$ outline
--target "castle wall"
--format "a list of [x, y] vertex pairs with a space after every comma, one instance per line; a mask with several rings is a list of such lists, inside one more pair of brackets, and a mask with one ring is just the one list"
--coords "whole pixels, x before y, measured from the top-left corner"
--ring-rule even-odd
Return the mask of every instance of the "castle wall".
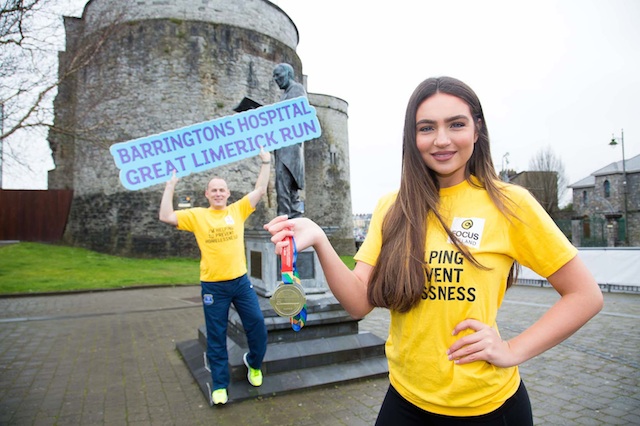
[[343, 100], [331, 96], [309, 93], [309, 101], [316, 109], [317, 114], [322, 124], [322, 134], [320, 138], [305, 143], [305, 160], [306, 174], [305, 191], [306, 195], [305, 206], [305, 215], [323, 227], [338, 227], [330, 237], [332, 244], [340, 254], [355, 254], [355, 246], [353, 232], [353, 221], [351, 199], [348, 135], [348, 116], [347, 112], [348, 104]]
[[83, 19], [89, 31], [94, 31], [109, 25], [114, 21], [125, 22], [137, 22], [141, 20], [168, 19], [176, 22], [181, 21], [200, 21], [247, 29], [260, 33], [283, 43], [289, 48], [295, 50], [298, 43], [298, 31], [293, 22], [277, 5], [265, 0], [244, 0], [240, 1], [218, 0], [138, 0], [134, 2], [125, 0], [90, 0], [84, 8]]
[[[267, 1], [202, 2], [202, 13], [195, 17], [175, 12], [181, 8], [194, 9], [192, 0], [174, 0], [163, 2], [137, 2], [127, 10], [127, 19], [116, 22], [106, 43], [94, 59], [73, 78], [61, 86], [56, 101], [56, 124], [64, 124], [71, 132], [50, 134], [50, 141], [57, 168], [50, 173], [49, 188], [73, 188], [74, 196], [64, 242], [114, 254], [138, 256], [198, 255], [192, 234], [173, 230], [158, 221], [158, 210], [164, 184], [157, 185], [137, 191], [128, 191], [122, 185], [109, 148], [113, 144], [233, 114], [233, 109], [245, 95], [263, 104], [277, 102], [282, 94], [272, 78], [273, 68], [280, 62], [291, 63], [298, 77], [302, 75], [302, 65], [291, 43], [297, 43], [297, 29], [282, 11]], [[178, 184], [174, 200], [190, 197], [194, 206], [207, 206], [203, 190], [212, 176], [224, 177], [232, 191], [230, 203], [253, 189], [260, 167], [259, 157], [253, 157], [183, 178]], [[88, 4], [82, 19], [67, 22], [67, 51], [61, 54], [61, 67], [82, 49], [83, 43], [99, 36], [99, 32], [89, 25], [115, 2], [93, 0]], [[250, 228], [259, 228], [276, 214], [274, 175], [273, 171], [268, 192], [246, 225]], [[217, 2], [232, 10], [222, 9], [212, 20], [228, 22], [262, 11], [269, 18], [264, 22], [279, 21], [290, 24], [266, 30], [261, 17], [251, 24], [240, 26], [202, 20]], [[331, 214], [341, 225], [351, 214], [350, 193], [339, 195], [344, 215]], [[313, 199], [332, 195], [307, 190], [307, 209], [324, 208], [325, 202]], [[348, 189], [348, 154], [345, 158], [346, 172], [334, 172], [336, 184]], [[331, 133], [333, 114], [318, 112], [323, 132]], [[307, 160], [307, 184], [318, 180], [313, 170], [326, 174], [325, 166], [317, 168]], [[339, 121], [345, 137], [326, 146], [346, 144], [346, 109]], [[150, 3], [166, 3], [167, 8], [155, 7]], [[325, 161], [317, 154], [309, 161]], [[171, 9], [179, 16], [169, 18]], [[251, 26], [265, 31], [257, 32]]]

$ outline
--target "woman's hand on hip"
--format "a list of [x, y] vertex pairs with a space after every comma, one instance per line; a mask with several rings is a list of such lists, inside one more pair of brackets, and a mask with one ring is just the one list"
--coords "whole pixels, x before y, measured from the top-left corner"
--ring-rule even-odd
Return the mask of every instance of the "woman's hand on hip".
[[452, 333], [455, 337], [461, 332], [465, 330], [473, 330], [474, 332], [458, 339], [454, 344], [452, 344], [447, 352], [448, 358], [456, 364], [466, 364], [478, 361], [485, 361], [498, 367], [511, 367], [515, 365], [515, 357], [511, 350], [509, 343], [501, 338], [496, 329], [475, 319], [467, 319], [457, 324]]

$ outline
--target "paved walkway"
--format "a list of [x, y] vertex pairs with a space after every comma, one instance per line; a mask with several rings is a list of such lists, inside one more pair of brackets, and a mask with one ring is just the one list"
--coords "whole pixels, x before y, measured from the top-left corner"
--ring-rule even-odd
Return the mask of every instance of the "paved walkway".
[[[187, 425], [210, 424], [239, 426], [248, 425], [372, 425], [388, 385], [386, 378], [348, 383], [335, 386], [245, 401], [221, 407], [210, 407], [175, 349], [176, 342], [197, 338], [197, 326], [203, 322], [201, 308], [193, 299], [198, 297], [200, 288], [193, 286], [0, 299], [0, 425]], [[521, 371], [532, 400], [535, 422], [540, 425], [640, 425], [640, 330], [640, 294], [605, 294], [605, 307], [602, 313], [567, 341], [521, 366]], [[558, 298], [553, 289], [518, 286], [508, 291], [499, 319], [503, 336], [508, 337], [520, 332]], [[388, 325], [388, 311], [376, 310], [360, 323], [363, 329], [385, 337]]]

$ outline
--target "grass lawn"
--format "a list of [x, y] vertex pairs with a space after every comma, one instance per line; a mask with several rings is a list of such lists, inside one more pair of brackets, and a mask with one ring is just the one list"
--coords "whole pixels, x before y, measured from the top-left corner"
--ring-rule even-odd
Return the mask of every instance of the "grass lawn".
[[[199, 259], [177, 258], [149, 259], [126, 258], [98, 253], [86, 249], [37, 243], [21, 242], [22, 243], [0, 246], [0, 295], [27, 293], [62, 292], [67, 291], [112, 289], [136, 286], [167, 285], [199, 285]], [[354, 262], [351, 256], [342, 256], [343, 261], [352, 269]]]
[[152, 259], [134, 259], [103, 254], [80, 248], [25, 242], [0, 247], [0, 294], [55, 292], [77, 290], [86, 290], [109, 289], [134, 286], [155, 285], [172, 285], [199, 284], [199, 260], [180, 258]]

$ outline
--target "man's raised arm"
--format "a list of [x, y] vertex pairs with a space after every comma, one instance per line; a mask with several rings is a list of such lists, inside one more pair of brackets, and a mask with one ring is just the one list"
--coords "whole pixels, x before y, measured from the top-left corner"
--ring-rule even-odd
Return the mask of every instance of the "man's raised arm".
[[159, 220], [163, 222], [174, 226], [178, 226], [178, 220], [173, 207], [173, 199], [175, 188], [178, 180], [175, 169], [170, 180], [166, 182], [165, 189], [161, 201], [159, 215]]
[[264, 194], [266, 193], [269, 181], [270, 175], [271, 155], [262, 148], [259, 154], [261, 161], [261, 167], [260, 172], [257, 179], [254, 190], [248, 194], [249, 200], [252, 207], [256, 206]]

